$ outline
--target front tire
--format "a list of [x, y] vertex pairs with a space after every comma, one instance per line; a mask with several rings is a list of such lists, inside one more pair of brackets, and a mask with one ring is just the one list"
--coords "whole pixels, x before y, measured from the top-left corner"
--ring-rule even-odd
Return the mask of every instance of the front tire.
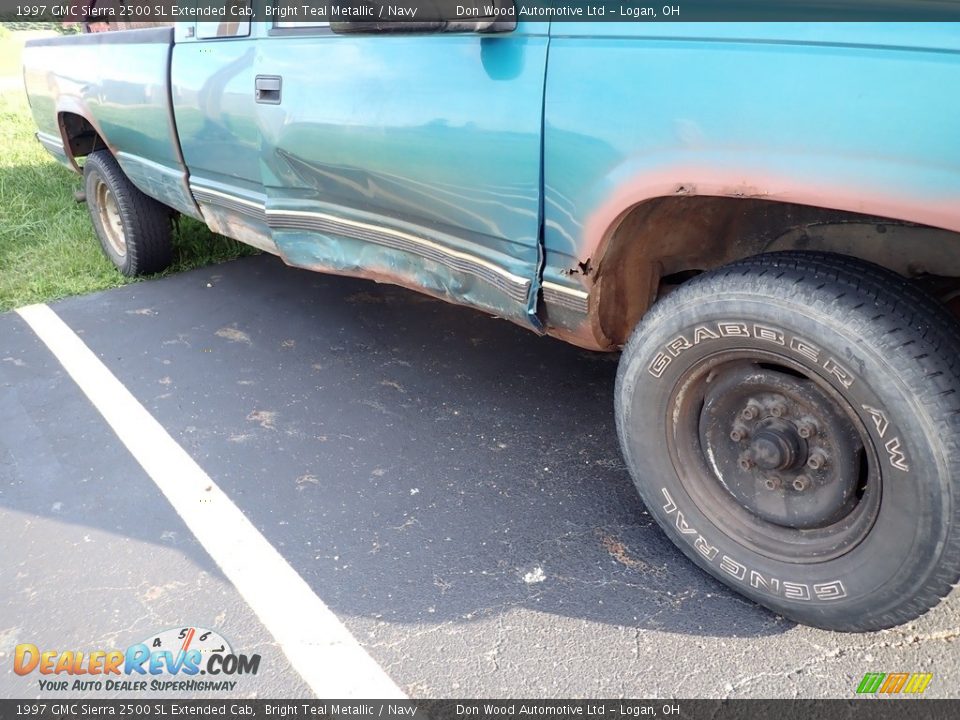
[[778, 253], [748, 259], [694, 279], [657, 303], [631, 336], [621, 359], [616, 391], [617, 426], [625, 459], [645, 504], [674, 542], [697, 564], [741, 593], [789, 619], [827, 629], [864, 632], [894, 626], [919, 617], [950, 592], [960, 573], [960, 343], [952, 315], [893, 272], [865, 262], [830, 254]]
[[131, 277], [159, 272], [171, 265], [173, 255], [170, 209], [141, 192], [125, 175], [115, 159], [108, 151], [102, 150], [89, 155], [84, 164], [85, 194], [94, 228], [104, 253], [123, 275]]

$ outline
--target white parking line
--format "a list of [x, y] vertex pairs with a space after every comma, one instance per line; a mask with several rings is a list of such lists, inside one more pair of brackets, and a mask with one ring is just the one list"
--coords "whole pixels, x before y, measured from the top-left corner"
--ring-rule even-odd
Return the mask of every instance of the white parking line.
[[46, 305], [33, 305], [16, 310], [59, 361], [170, 502], [179, 515], [276, 640], [291, 663], [319, 698], [402, 698], [406, 696], [366, 652], [334, 614], [236, 506], [55, 312]]

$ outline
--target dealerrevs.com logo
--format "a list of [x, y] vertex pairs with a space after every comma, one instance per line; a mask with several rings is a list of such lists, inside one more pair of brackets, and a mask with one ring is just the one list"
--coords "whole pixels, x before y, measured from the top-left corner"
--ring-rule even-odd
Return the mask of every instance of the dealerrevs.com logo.
[[214, 631], [197, 627], [187, 627], [162, 631], [130, 646], [125, 650], [42, 650], [32, 643], [17, 644], [14, 655], [14, 670], [17, 675], [29, 676], [35, 673], [45, 677], [37, 679], [40, 691], [164, 691], [233, 691], [238, 682], [226, 677], [257, 674], [261, 658], [259, 654], [247, 655], [235, 653], [226, 639]]

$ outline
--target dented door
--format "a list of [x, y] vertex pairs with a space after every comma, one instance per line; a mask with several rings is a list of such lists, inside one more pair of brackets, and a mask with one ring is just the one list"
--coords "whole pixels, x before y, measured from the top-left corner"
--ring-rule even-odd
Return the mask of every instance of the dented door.
[[534, 328], [539, 264], [540, 166], [542, 99], [547, 46], [546, 23], [520, 23], [516, 31], [508, 34], [338, 35], [324, 27], [290, 30], [275, 26], [260, 42], [255, 74], [277, 79], [278, 93], [256, 107], [262, 140], [261, 161], [268, 223], [280, 254], [292, 265], [392, 282], [456, 302], [468, 304]]

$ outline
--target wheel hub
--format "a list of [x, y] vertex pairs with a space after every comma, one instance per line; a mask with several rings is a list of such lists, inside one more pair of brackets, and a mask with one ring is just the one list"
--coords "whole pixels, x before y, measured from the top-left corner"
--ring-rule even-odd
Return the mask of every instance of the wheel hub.
[[752, 457], [753, 461], [761, 471], [778, 471], [794, 469], [797, 465], [806, 449], [806, 443], [801, 447], [801, 439], [794, 426], [789, 423], [774, 419], [758, 431], [750, 443], [748, 451], [748, 456]]
[[814, 383], [805, 378], [752, 364], [729, 366], [711, 375], [699, 419], [700, 445], [716, 480], [739, 504], [760, 519], [785, 528], [805, 530], [827, 527], [845, 517], [856, 505], [861, 475], [858, 459], [862, 448], [858, 434], [849, 421]]

